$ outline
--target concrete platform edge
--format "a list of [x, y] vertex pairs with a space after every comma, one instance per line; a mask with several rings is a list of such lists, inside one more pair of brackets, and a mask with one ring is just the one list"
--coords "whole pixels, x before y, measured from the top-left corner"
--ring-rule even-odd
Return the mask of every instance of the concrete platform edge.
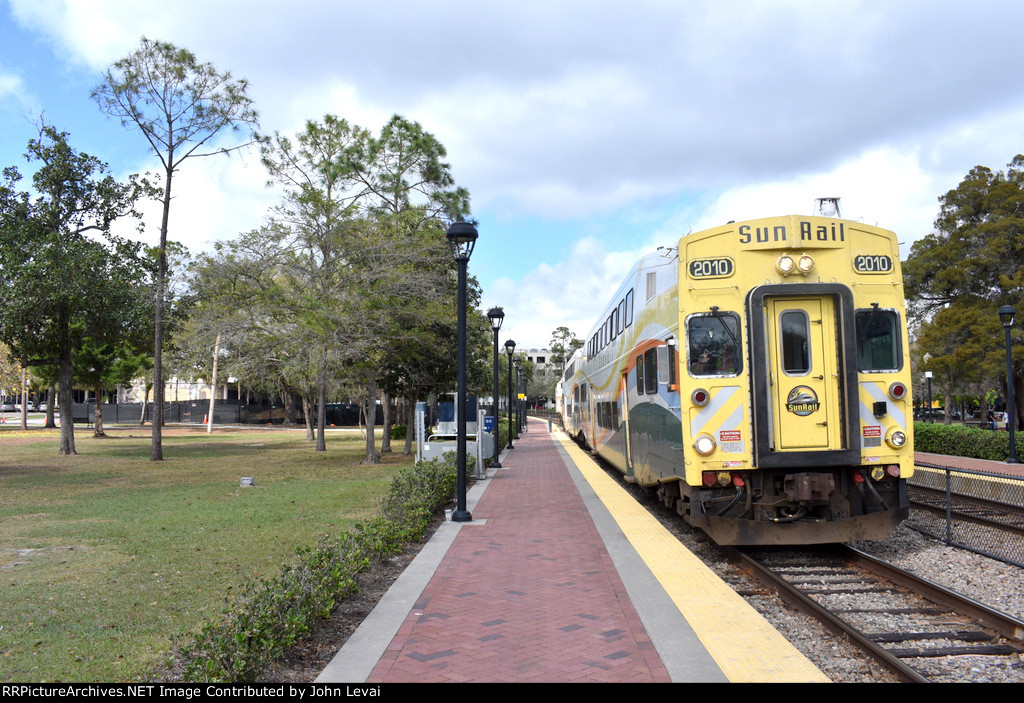
[[725, 683], [729, 680], [643, 560], [625, 536], [617, 522], [602, 502], [593, 488], [560, 443], [555, 441], [556, 447], [589, 512], [633, 604], [672, 681], [694, 683], [698, 682]]

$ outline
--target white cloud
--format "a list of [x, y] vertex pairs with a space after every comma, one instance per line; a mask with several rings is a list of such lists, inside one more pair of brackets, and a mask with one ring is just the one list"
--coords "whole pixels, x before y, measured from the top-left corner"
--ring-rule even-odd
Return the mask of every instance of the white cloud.
[[[169, 219], [168, 238], [183, 244], [193, 253], [210, 249], [213, 242], [234, 238], [242, 232], [259, 227], [265, 220], [270, 204], [275, 202], [275, 193], [266, 187], [266, 174], [254, 153], [243, 150], [229, 157], [221, 156], [189, 159], [176, 173], [172, 185], [172, 203]], [[141, 238], [134, 232], [134, 224], [123, 220], [115, 230], [116, 234], [138, 239], [149, 245], [158, 244], [163, 205], [155, 200], [141, 204], [145, 231]], [[153, 170], [160, 167], [155, 158], [137, 167], [136, 172], [149, 171], [155, 184], [163, 188], [163, 174]]]
[[23, 80], [17, 75], [10, 73], [0, 72], [0, 100], [4, 101], [13, 100], [21, 102], [27, 102], [27, 97]]
[[[98, 72], [135, 47], [141, 34], [187, 47], [201, 60], [250, 80], [265, 132], [292, 133], [329, 112], [376, 131], [393, 112], [418, 121], [445, 144], [457, 183], [469, 188], [477, 215], [503, 221], [560, 221], [577, 237], [601, 217], [624, 222], [623, 214], [678, 201], [692, 203], [658, 224], [638, 227], [649, 248], [582, 239], [573, 247], [566, 234], [554, 244], [568, 252], [560, 262], [554, 246], [528, 254], [542, 261], [520, 280], [485, 281], [485, 295], [533, 322], [523, 341], [540, 347], [562, 323], [584, 335], [630, 264], [642, 253], [692, 230], [734, 219], [811, 210], [813, 197], [842, 196], [843, 214], [892, 229], [907, 243], [928, 232], [937, 212], [937, 199], [978, 162], [999, 169], [1023, 148], [1024, 45], [1019, 36], [1024, 4], [981, 0], [973, 3], [918, 1], [691, 0], [685, 3], [600, 1], [517, 4], [449, 0], [443, 3], [396, 0], [375, 4], [329, 0], [300, 0], [289, 5], [248, 0], [154, 4], [122, 0], [9, 0], [15, 18], [53, 44], [68, 61]], [[246, 169], [238, 159], [213, 159], [188, 166], [176, 183], [171, 236], [194, 248], [258, 225], [275, 196], [263, 189], [264, 172], [252, 156]], [[493, 243], [495, 261], [524, 256], [510, 241]], [[0, 78], [0, 91], [24, 91], [24, 84]], [[160, 221], [149, 216], [151, 237]]]

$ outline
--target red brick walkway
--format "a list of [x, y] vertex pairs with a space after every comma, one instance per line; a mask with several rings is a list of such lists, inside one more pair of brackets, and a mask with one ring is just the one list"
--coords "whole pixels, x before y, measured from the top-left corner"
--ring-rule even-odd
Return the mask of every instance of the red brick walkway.
[[1003, 462], [961, 457], [915, 452], [915, 460], [939, 466], [964, 469], [1011, 476], [1024, 477], [1024, 464], [1010, 464]]
[[532, 422], [530, 431], [522, 435], [472, 512], [474, 523], [463, 525], [451, 548], [368, 680], [372, 682], [668, 682], [668, 675], [641, 623], [593, 523], [543, 422]]

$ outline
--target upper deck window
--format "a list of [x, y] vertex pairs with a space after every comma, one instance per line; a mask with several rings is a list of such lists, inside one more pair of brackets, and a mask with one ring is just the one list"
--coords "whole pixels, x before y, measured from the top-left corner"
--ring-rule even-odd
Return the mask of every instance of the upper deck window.
[[861, 372], [874, 372], [899, 370], [902, 366], [901, 341], [898, 315], [893, 311], [874, 308], [868, 310], [861, 310], [856, 313], [856, 326], [858, 367]]

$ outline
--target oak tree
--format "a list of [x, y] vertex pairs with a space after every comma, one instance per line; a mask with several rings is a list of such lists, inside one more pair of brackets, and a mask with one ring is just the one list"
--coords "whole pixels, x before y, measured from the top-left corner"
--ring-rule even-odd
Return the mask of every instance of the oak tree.
[[132, 335], [140, 323], [136, 301], [139, 290], [149, 291], [152, 277], [140, 244], [111, 235], [111, 224], [120, 217], [139, 217], [135, 202], [152, 193], [146, 180], [133, 176], [122, 184], [107, 173], [107, 166], [96, 158], [76, 151], [68, 143], [68, 135], [43, 125], [38, 138], [29, 141], [26, 159], [37, 168], [32, 178], [33, 192], [19, 191], [20, 172], [14, 167], [5, 168], [0, 188], [0, 287], [6, 295], [0, 310], [0, 337], [23, 366], [54, 366], [58, 369], [61, 430], [60, 454], [75, 454], [72, 414], [73, 356], [89, 341]]

